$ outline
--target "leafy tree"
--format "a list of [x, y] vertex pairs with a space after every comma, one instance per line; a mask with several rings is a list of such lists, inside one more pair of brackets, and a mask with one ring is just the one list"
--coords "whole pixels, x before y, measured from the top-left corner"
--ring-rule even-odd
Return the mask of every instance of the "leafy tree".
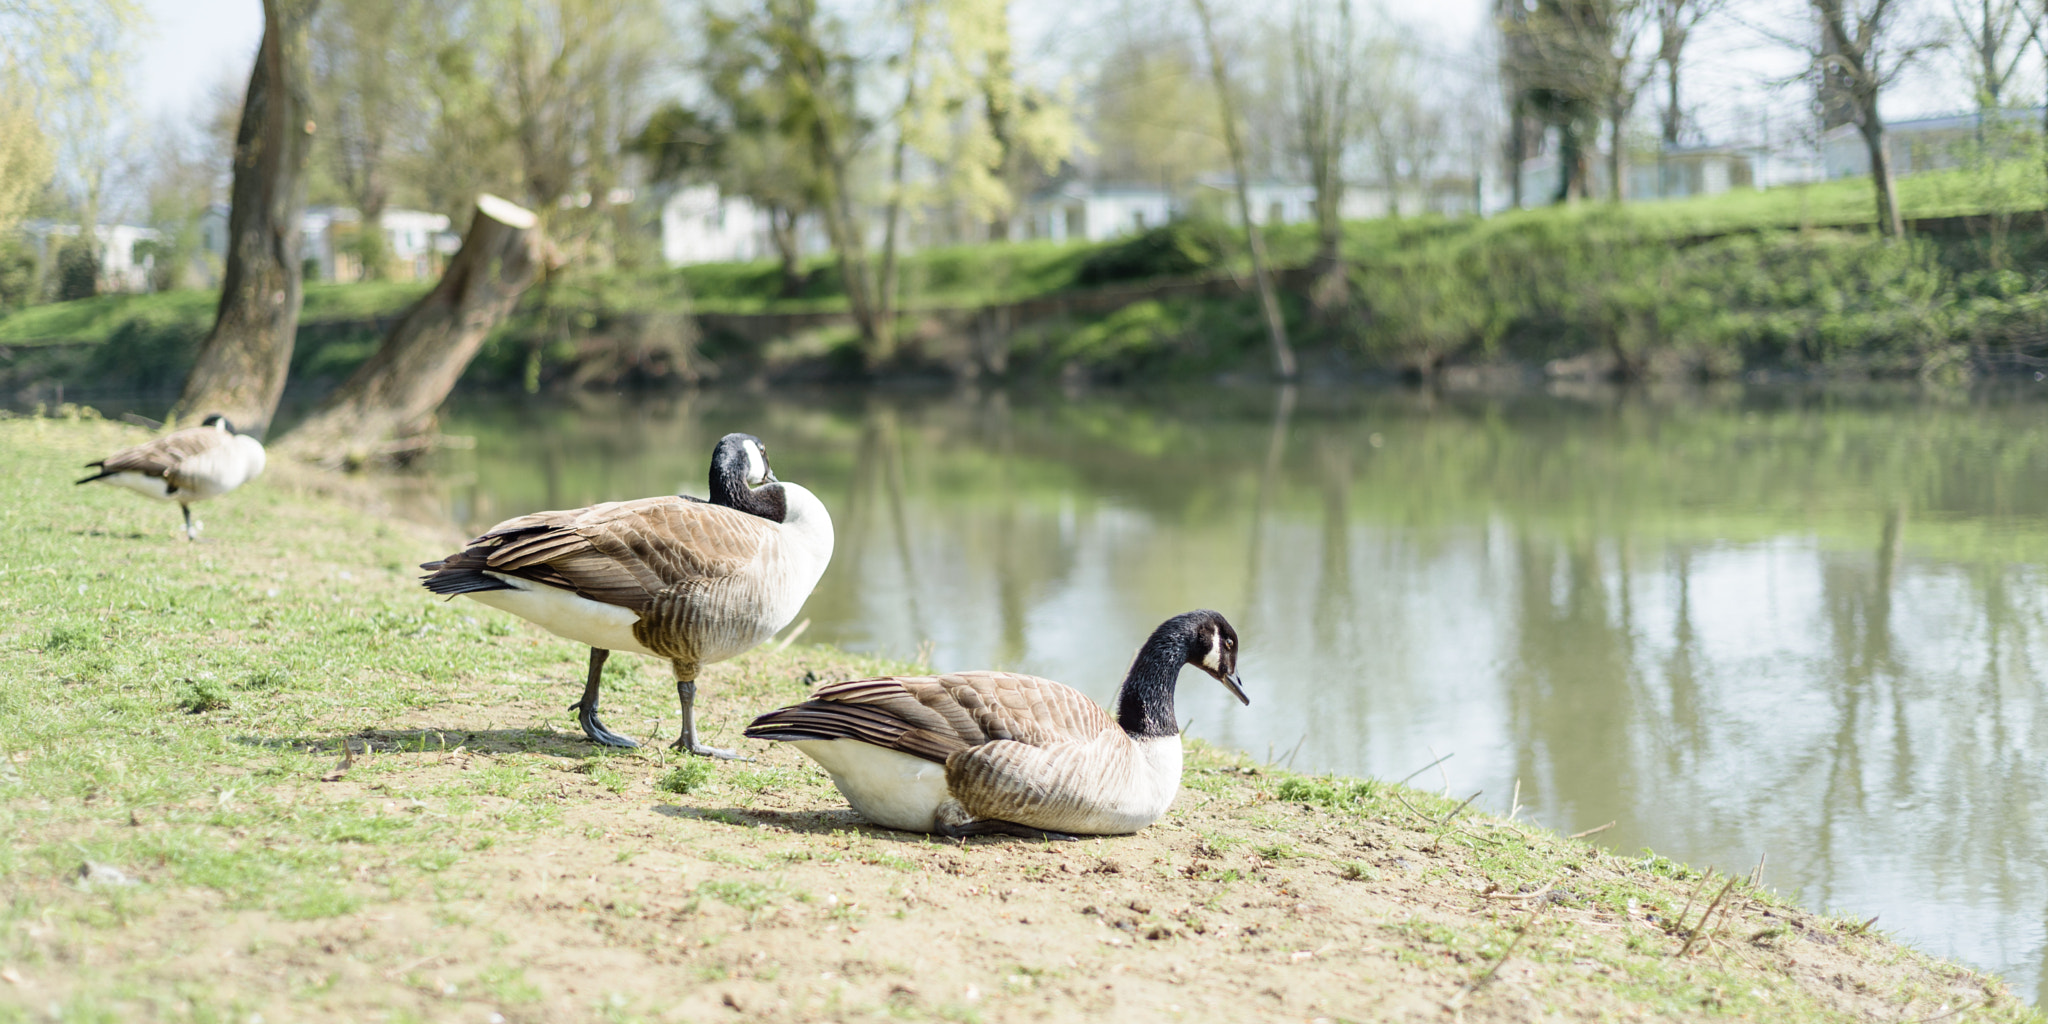
[[11, 228], [56, 174], [82, 227], [80, 238], [96, 253], [94, 235], [109, 176], [122, 156], [122, 139], [113, 129], [113, 112], [122, 91], [123, 41], [137, 14], [132, 0], [0, 0], [0, 232]]
[[1514, 85], [1513, 108], [1532, 114], [1558, 131], [1561, 175], [1555, 201], [1562, 202], [1591, 196], [1590, 160], [1601, 122], [1610, 128], [1609, 171], [1611, 198], [1622, 199], [1625, 125], [1655, 64], [1638, 56], [1639, 44], [1647, 32], [1652, 0], [1537, 0], [1533, 7], [1522, 6], [1503, 21], [1503, 76]]
[[423, 72], [431, 68], [433, 22], [425, 9], [429, 0], [353, 0], [327, 6], [315, 20], [311, 33], [314, 86], [320, 131], [315, 145], [317, 160], [361, 217], [356, 247], [364, 278], [380, 279], [388, 273], [388, 245], [379, 223], [394, 191], [392, 157], [421, 123], [426, 112]]
[[1809, 0], [1820, 29], [1817, 46], [1806, 42], [1813, 67], [1825, 84], [1834, 87], [1842, 108], [1863, 139], [1868, 153], [1879, 232], [1892, 238], [1904, 234], [1903, 218], [1898, 206], [1887, 130], [1879, 111], [1879, 97], [1906, 67], [1940, 42], [1938, 36], [1907, 20], [1903, 0]]
[[[717, 112], [710, 117], [724, 133], [718, 152], [715, 179], [725, 194], [746, 197], [769, 215], [772, 242], [780, 260], [783, 295], [795, 295], [807, 280], [801, 268], [798, 228], [805, 215], [822, 212], [833, 185], [825, 167], [813, 159], [816, 141], [809, 121], [826, 116], [858, 135], [867, 129], [852, 109], [852, 56], [835, 48], [828, 54], [815, 26], [809, 30], [811, 42], [778, 45], [783, 33], [766, 9], [728, 17], [707, 9], [703, 23], [706, 55], [700, 67]], [[788, 67], [788, 49], [797, 46], [815, 53], [826, 69], [821, 76], [836, 83], [835, 96], [819, 97]], [[827, 25], [826, 40], [837, 40], [837, 25]], [[790, 15], [801, 23], [801, 8]]]
[[714, 175], [724, 162], [727, 131], [709, 116], [673, 100], [658, 107], [628, 144], [627, 149], [649, 160], [649, 177], [656, 182], [674, 182], [706, 179]]
[[9, 236], [35, 197], [49, 181], [52, 169], [51, 148], [20, 83], [20, 76], [10, 70], [5, 78], [0, 78], [0, 238]]
[[1181, 36], [1163, 34], [1150, 38], [1131, 38], [1118, 43], [1101, 61], [1089, 93], [1092, 98], [1085, 123], [1096, 174], [1109, 181], [1153, 184], [1176, 190], [1201, 175], [1229, 169], [1229, 156], [1215, 127], [1220, 121], [1214, 84], [1204, 81], [1202, 66], [1192, 46]]
[[1656, 58], [1664, 69], [1666, 97], [1661, 113], [1662, 140], [1668, 148], [1679, 144], [1684, 118], [1684, 109], [1681, 103], [1681, 75], [1685, 48], [1694, 29], [1704, 20], [1720, 12], [1728, 0], [1651, 0], [1655, 16], [1658, 48]]
[[[1351, 0], [1338, 0], [1333, 9], [1313, 0], [1297, 0], [1289, 32], [1297, 151], [1315, 190], [1317, 245], [1313, 266], [1317, 281], [1311, 296], [1318, 311], [1327, 311], [1341, 304], [1348, 289], [1347, 274], [1339, 250], [1342, 235], [1341, 212], [1345, 189], [1344, 168], [1347, 154], [1359, 139], [1362, 112], [1357, 102], [1363, 60]], [[1393, 196], [1393, 182], [1388, 180], [1389, 194]]]

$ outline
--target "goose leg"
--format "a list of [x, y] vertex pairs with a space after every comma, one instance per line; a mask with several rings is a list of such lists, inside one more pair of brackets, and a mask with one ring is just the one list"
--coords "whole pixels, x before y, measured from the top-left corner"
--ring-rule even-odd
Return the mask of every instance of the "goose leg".
[[697, 755], [721, 759], [740, 760], [752, 760], [735, 751], [705, 746], [698, 742], [694, 717], [694, 705], [696, 690], [694, 666], [687, 666], [681, 662], [674, 662], [680, 708], [681, 733], [677, 741], [672, 745], [674, 749]]
[[1083, 836], [1038, 828], [999, 819], [977, 819], [963, 823], [951, 823], [942, 819], [936, 822], [937, 832], [951, 838], [961, 838], [980, 835], [1005, 835], [1037, 840], [1079, 841]]
[[578, 721], [586, 735], [592, 741], [605, 746], [632, 748], [639, 746], [636, 742], [610, 731], [598, 717], [599, 692], [603, 666], [611, 651], [592, 647], [586, 688], [580, 701], [569, 706], [570, 710], [578, 710]]
[[181, 503], [185, 526], [185, 534], [188, 541], [195, 541], [198, 536], [192, 518], [189, 506]]

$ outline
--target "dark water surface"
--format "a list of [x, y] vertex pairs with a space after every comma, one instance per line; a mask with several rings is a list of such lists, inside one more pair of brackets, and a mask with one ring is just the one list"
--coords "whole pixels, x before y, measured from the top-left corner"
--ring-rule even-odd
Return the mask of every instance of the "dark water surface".
[[1615, 822], [1597, 841], [1742, 873], [1766, 856], [1765, 880], [1820, 907], [1869, 917], [1920, 947], [2006, 974], [2021, 993], [2042, 1003], [2048, 919], [2048, 404], [2022, 392], [1942, 400], [1900, 392], [1751, 392], [1712, 396], [1444, 397], [1412, 392], [1200, 390], [1142, 395], [744, 393], [458, 402], [444, 426], [479, 443], [444, 460], [449, 516], [472, 529], [527, 511], [684, 490], [701, 495], [710, 445], [729, 429], [762, 435], [779, 476], [813, 488], [836, 517], [838, 553], [807, 609], [809, 638], [954, 668], [1010, 668], [1046, 675], [1108, 699], [1137, 643], [1165, 616], [1201, 605], [1225, 611], [1242, 634], [1249, 709], [1197, 673], [1186, 674], [1179, 708], [1192, 733], [1303, 769], [1402, 778], [1444, 753], [1455, 756], [1416, 779], [1505, 812], [1518, 783], [1525, 814], [1566, 833]]

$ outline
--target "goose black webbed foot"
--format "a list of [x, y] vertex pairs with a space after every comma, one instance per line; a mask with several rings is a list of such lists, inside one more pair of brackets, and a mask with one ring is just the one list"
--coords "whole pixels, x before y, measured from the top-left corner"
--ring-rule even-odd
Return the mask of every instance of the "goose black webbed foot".
[[605, 746], [625, 748], [635, 748], [639, 746], [637, 742], [611, 731], [599, 718], [594, 708], [581, 701], [569, 706], [569, 709], [578, 711], [578, 721], [584, 733], [591, 741]]
[[1079, 835], [1049, 830], [998, 819], [978, 819], [968, 822], [956, 824], [941, 820], [936, 823], [937, 832], [948, 837], [959, 839], [972, 836], [1005, 835], [1034, 840], [1055, 841], [1079, 841], [1084, 838]]
[[696, 742], [690, 737], [686, 736], [671, 744], [671, 749], [699, 756], [725, 760], [748, 761], [754, 760], [736, 751], [706, 746]]

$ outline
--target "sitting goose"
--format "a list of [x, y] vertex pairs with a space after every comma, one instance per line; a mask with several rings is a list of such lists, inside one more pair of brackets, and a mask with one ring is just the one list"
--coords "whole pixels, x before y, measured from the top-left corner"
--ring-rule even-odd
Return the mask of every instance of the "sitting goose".
[[1165, 812], [1178, 791], [1183, 756], [1173, 698], [1181, 665], [1194, 664], [1220, 681], [1239, 700], [1250, 703], [1236, 674], [1237, 634], [1221, 614], [1201, 609], [1171, 618], [1157, 628], [1137, 654], [1117, 695], [1115, 718], [1078, 691], [1051, 680], [1003, 672], [967, 672], [925, 677], [890, 677], [834, 683], [818, 689], [809, 701], [761, 715], [744, 732], [748, 737], [787, 741], [823, 766], [855, 811], [888, 828], [953, 836], [1001, 834], [1070, 839], [1082, 834], [1125, 834], [1143, 828]]
[[86, 466], [100, 471], [75, 483], [104, 481], [150, 497], [179, 502], [184, 513], [186, 539], [194, 541], [203, 525], [192, 520], [190, 504], [227, 493], [260, 474], [266, 466], [265, 447], [254, 437], [236, 433], [228, 419], [220, 414], [209, 414], [198, 427], [179, 430], [140, 445], [127, 448]]
[[732, 758], [739, 755], [699, 744], [694, 721], [695, 680], [702, 665], [736, 656], [773, 636], [792, 620], [828, 565], [835, 539], [828, 511], [808, 489], [775, 480], [759, 438], [735, 432], [722, 438], [712, 456], [710, 501], [668, 495], [529, 515], [501, 522], [444, 560], [425, 563], [424, 587], [437, 594], [462, 595], [527, 619], [556, 634], [592, 647], [585, 691], [575, 706], [581, 727], [590, 740], [609, 746], [634, 747], [636, 743], [607, 729], [597, 715], [602, 666], [614, 649], [669, 659], [676, 679], [682, 722], [675, 748], [699, 755]]

